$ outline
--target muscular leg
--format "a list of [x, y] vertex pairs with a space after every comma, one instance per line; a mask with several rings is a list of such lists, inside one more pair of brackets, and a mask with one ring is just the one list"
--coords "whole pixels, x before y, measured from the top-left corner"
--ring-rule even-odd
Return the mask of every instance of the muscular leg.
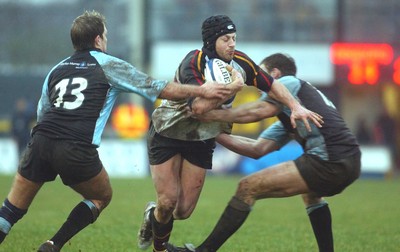
[[0, 244], [8, 233], [13, 225], [20, 219], [24, 216], [37, 193], [40, 189], [43, 183], [36, 183], [26, 179], [18, 173], [14, 176], [14, 181], [10, 191], [0, 210]]
[[103, 167], [99, 174], [89, 180], [75, 185], [71, 185], [70, 187], [77, 192], [83, 196], [83, 198], [92, 201], [100, 213], [105, 207], [107, 207], [110, 202], [112, 198], [112, 190], [108, 174]]
[[188, 218], [194, 209], [204, 183], [204, 179], [206, 171], [182, 159], [180, 155], [177, 155], [162, 164], [151, 166], [152, 177], [157, 193], [157, 205], [152, 215], [150, 215], [152, 219], [152, 226], [154, 241], [154, 250], [160, 251], [165, 249], [164, 243], [168, 241], [172, 229], [174, 217], [178, 219], [183, 219]]
[[182, 168], [181, 172], [180, 181], [180, 191], [178, 200], [175, 208], [174, 215], [174, 219], [186, 219], [190, 217], [194, 210], [196, 206], [205, 181], [206, 171], [207, 170], [192, 164], [186, 160], [183, 160]]
[[153, 182], [156, 190], [157, 200], [156, 208], [150, 212], [150, 217], [153, 235], [153, 251], [161, 251], [165, 250], [164, 243], [169, 240], [169, 238], [173, 225], [173, 220], [172, 215], [178, 199], [179, 190], [179, 176], [182, 160], [180, 155], [176, 155], [162, 164], [150, 166]]
[[236, 193], [236, 197], [237, 197], [252, 207], [257, 199], [287, 197], [309, 192], [309, 188], [300, 174], [293, 161], [288, 161], [262, 170], [243, 178], [239, 183]]
[[317, 241], [320, 252], [333, 252], [334, 250], [332, 229], [331, 218], [331, 213], [327, 202], [323, 198], [319, 197], [312, 193], [304, 194], [303, 193], [302, 197], [306, 207], [307, 213], [309, 217], [313, 230], [315, 236]]
[[153, 182], [156, 190], [157, 198], [157, 205], [154, 211], [154, 215], [156, 220], [161, 223], [165, 224], [169, 221], [175, 208], [178, 199], [178, 195], [180, 190], [180, 177], [179, 179], [182, 160], [180, 155], [176, 155], [162, 164], [154, 165], [150, 166]]
[[308, 187], [298, 171], [294, 162], [288, 161], [265, 169], [243, 178], [239, 183], [235, 196], [231, 200], [211, 233], [207, 238], [196, 250], [202, 252], [213, 252], [218, 250], [225, 242], [229, 237], [239, 229], [246, 219], [250, 211], [256, 200], [266, 198], [271, 198], [286, 197], [308, 192]]
[[8, 195], [8, 200], [15, 206], [21, 209], [28, 209], [33, 200], [37, 193], [40, 189], [43, 184], [44, 183], [37, 183], [24, 178], [18, 172], [15, 176], [13, 184], [11, 189]]
[[70, 187], [83, 196], [84, 200], [79, 203], [71, 212], [66, 221], [54, 236], [50, 239], [58, 248], [62, 248], [65, 243], [84, 228], [95, 221], [103, 209], [110, 203], [112, 196], [112, 190], [107, 172], [103, 167], [101, 172], [90, 180], [74, 185]]

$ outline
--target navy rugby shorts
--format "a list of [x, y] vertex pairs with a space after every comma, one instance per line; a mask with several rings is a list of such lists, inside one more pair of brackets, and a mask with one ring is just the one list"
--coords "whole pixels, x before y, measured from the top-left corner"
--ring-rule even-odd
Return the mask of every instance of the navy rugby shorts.
[[355, 181], [360, 176], [361, 166], [361, 152], [354, 155], [343, 159], [332, 161], [325, 161], [314, 155], [304, 154], [294, 161], [301, 175], [307, 184], [309, 188], [319, 196], [332, 196], [341, 192], [349, 185]]
[[22, 157], [17, 171], [26, 179], [36, 182], [54, 181], [58, 174], [65, 185], [74, 185], [88, 180], [99, 174], [103, 166], [100, 160], [96, 147], [76, 141], [53, 139], [36, 133], [31, 139]]
[[174, 156], [179, 154], [190, 163], [205, 169], [212, 169], [212, 159], [214, 150], [216, 146], [214, 138], [202, 141], [186, 141], [165, 137], [157, 133], [151, 124], [148, 134], [147, 139], [148, 154], [149, 162], [152, 165], [162, 164]]

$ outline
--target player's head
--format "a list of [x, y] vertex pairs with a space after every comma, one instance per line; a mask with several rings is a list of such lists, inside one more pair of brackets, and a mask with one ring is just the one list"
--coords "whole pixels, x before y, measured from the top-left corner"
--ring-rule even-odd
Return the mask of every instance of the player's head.
[[71, 39], [75, 50], [85, 50], [90, 49], [97, 48], [105, 52], [107, 48], [107, 36], [106, 22], [105, 17], [101, 14], [95, 11], [86, 11], [81, 15], [79, 16], [73, 21], [70, 33]]
[[202, 33], [203, 47], [212, 53], [217, 53], [218, 57], [226, 61], [232, 60], [235, 48], [236, 42], [236, 27], [232, 20], [228, 16], [224, 15], [216, 15], [208, 18], [203, 22], [202, 27]]
[[276, 78], [280, 78], [280, 77], [289, 75], [296, 76], [297, 70], [297, 68], [294, 59], [290, 56], [286, 54], [280, 53], [275, 53], [263, 59], [260, 64], [260, 67], [268, 73], [273, 77]]

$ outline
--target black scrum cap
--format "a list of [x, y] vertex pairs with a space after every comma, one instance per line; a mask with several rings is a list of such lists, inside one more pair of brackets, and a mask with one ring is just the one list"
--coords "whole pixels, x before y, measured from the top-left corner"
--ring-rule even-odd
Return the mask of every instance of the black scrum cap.
[[236, 32], [236, 28], [234, 24], [230, 18], [228, 16], [224, 15], [215, 15], [217, 16], [212, 16], [208, 18], [203, 22], [202, 27], [202, 34], [203, 46], [209, 50], [213, 50], [215, 46], [215, 43], [218, 38], [219, 37], [226, 34]]

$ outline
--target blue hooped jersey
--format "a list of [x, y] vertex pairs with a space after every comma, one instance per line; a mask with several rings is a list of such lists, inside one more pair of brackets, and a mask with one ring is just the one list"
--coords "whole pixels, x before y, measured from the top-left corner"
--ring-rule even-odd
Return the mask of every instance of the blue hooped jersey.
[[84, 51], [78, 51], [70, 57], [62, 61], [51, 70], [44, 81], [41, 97], [38, 103], [37, 114], [37, 124], [31, 133], [38, 133], [52, 138], [78, 141], [89, 145], [100, 146], [101, 136], [118, 94], [125, 92], [136, 93], [154, 102], [167, 84], [167, 81], [156, 80], [139, 71], [129, 63], [95, 49]]
[[303, 122], [297, 121], [297, 127], [295, 130], [291, 125], [290, 118], [291, 112], [289, 108], [280, 104], [266, 96], [262, 99], [282, 107], [282, 112], [278, 115], [279, 121], [270, 126], [260, 134], [260, 137], [276, 141], [278, 145], [282, 146], [292, 139], [290, 138], [294, 136], [295, 140], [301, 144], [306, 153], [316, 155], [325, 160], [336, 160], [351, 156], [360, 152], [356, 138], [348, 128], [343, 119], [332, 102], [321, 92], [309, 83], [301, 80], [293, 76], [283, 76], [279, 80], [290, 92], [294, 97], [298, 98], [300, 103], [306, 108], [323, 116], [324, 123], [321, 128], [316, 127], [313, 123], [310, 123], [312, 131], [308, 132]]

